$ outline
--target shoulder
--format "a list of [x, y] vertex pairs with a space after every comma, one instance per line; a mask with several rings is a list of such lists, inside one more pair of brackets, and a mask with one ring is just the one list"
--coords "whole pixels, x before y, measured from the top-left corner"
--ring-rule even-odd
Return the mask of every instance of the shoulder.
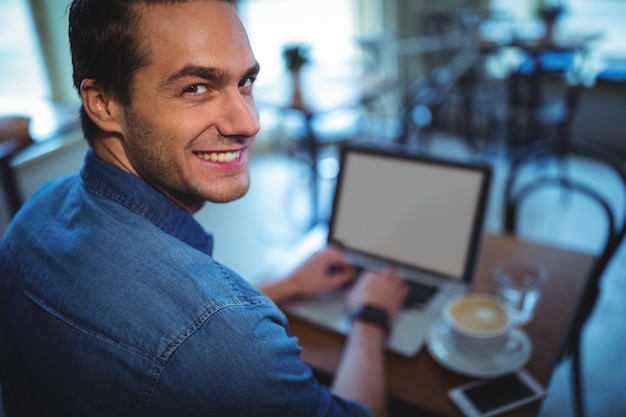
[[[21, 290], [42, 307], [41, 314], [46, 311], [62, 319], [73, 328], [123, 345], [142, 354], [157, 355], [180, 335], [190, 331], [201, 321], [227, 307], [244, 309], [248, 306], [270, 303], [260, 292], [239, 276], [210, 257], [166, 233], [141, 216], [115, 206], [107, 207], [107, 200], [94, 201], [80, 193], [80, 181], [68, 179], [41, 188], [3, 242], [3, 270], [20, 283], [20, 287], [12, 286], [16, 290]], [[45, 205], [46, 197], [55, 201], [49, 206]]]

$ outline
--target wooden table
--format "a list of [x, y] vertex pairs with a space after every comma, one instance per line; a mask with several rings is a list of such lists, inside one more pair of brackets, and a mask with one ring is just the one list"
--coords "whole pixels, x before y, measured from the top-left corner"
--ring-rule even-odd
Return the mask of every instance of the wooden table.
[[[502, 235], [486, 235], [478, 265], [475, 289], [491, 292], [495, 291], [495, 284], [491, 272], [495, 264], [505, 259], [530, 260], [544, 264], [549, 271], [549, 276], [532, 322], [524, 327], [531, 340], [533, 348], [531, 357], [524, 368], [546, 387], [549, 383], [553, 370], [562, 357], [565, 342], [576, 307], [580, 301], [585, 283], [585, 278], [594, 259], [592, 255], [524, 241]], [[463, 417], [461, 413], [447, 397], [447, 390], [473, 380], [442, 368], [424, 348], [414, 357], [408, 358], [387, 352], [387, 372], [388, 390], [392, 403], [399, 401], [410, 409], [395, 415], [410, 415]], [[313, 368], [324, 373], [333, 374], [339, 362], [345, 340], [344, 336], [321, 329], [299, 319], [290, 317], [291, 333], [298, 337], [303, 348], [302, 359]], [[540, 404], [535, 402], [504, 415], [517, 417], [537, 415]]]

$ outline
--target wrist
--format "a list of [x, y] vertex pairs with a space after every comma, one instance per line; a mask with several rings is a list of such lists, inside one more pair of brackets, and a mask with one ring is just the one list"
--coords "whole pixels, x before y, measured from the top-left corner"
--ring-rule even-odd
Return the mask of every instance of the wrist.
[[382, 308], [366, 304], [354, 310], [349, 316], [351, 322], [357, 321], [374, 325], [382, 329], [385, 335], [388, 336], [390, 332], [389, 314]]

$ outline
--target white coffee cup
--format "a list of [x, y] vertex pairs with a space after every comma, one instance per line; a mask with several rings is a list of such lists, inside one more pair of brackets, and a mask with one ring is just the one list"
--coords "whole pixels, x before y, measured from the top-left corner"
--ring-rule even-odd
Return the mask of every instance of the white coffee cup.
[[476, 358], [485, 358], [500, 353], [518, 348], [511, 340], [511, 332], [514, 328], [513, 315], [511, 308], [506, 305], [496, 296], [486, 293], [471, 292], [456, 297], [448, 302], [444, 307], [442, 315], [442, 320], [449, 330], [449, 340], [457, 351]]

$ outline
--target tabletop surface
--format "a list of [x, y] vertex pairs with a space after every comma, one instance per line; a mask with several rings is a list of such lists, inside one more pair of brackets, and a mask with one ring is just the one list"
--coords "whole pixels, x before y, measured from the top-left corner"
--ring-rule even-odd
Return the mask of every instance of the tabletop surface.
[[[567, 334], [574, 314], [584, 289], [586, 275], [594, 259], [593, 255], [519, 240], [505, 235], [485, 235], [474, 287], [478, 291], [495, 292], [495, 285], [491, 272], [495, 264], [506, 259], [530, 260], [544, 264], [550, 273], [533, 320], [523, 328], [531, 339], [533, 353], [524, 368], [546, 387], [549, 383], [553, 370], [561, 359]], [[415, 357], [408, 358], [387, 352], [387, 371], [388, 391], [391, 397], [452, 417], [462, 417], [461, 413], [447, 397], [447, 390], [474, 380], [469, 377], [454, 373], [439, 365], [430, 355], [426, 349], [422, 349]], [[337, 368], [343, 348], [344, 336], [315, 326], [299, 319], [290, 317], [290, 327], [292, 334], [298, 337], [303, 350], [302, 359], [315, 369], [330, 374]], [[513, 416], [531, 416], [536, 414], [540, 404], [534, 403], [502, 415]]]

